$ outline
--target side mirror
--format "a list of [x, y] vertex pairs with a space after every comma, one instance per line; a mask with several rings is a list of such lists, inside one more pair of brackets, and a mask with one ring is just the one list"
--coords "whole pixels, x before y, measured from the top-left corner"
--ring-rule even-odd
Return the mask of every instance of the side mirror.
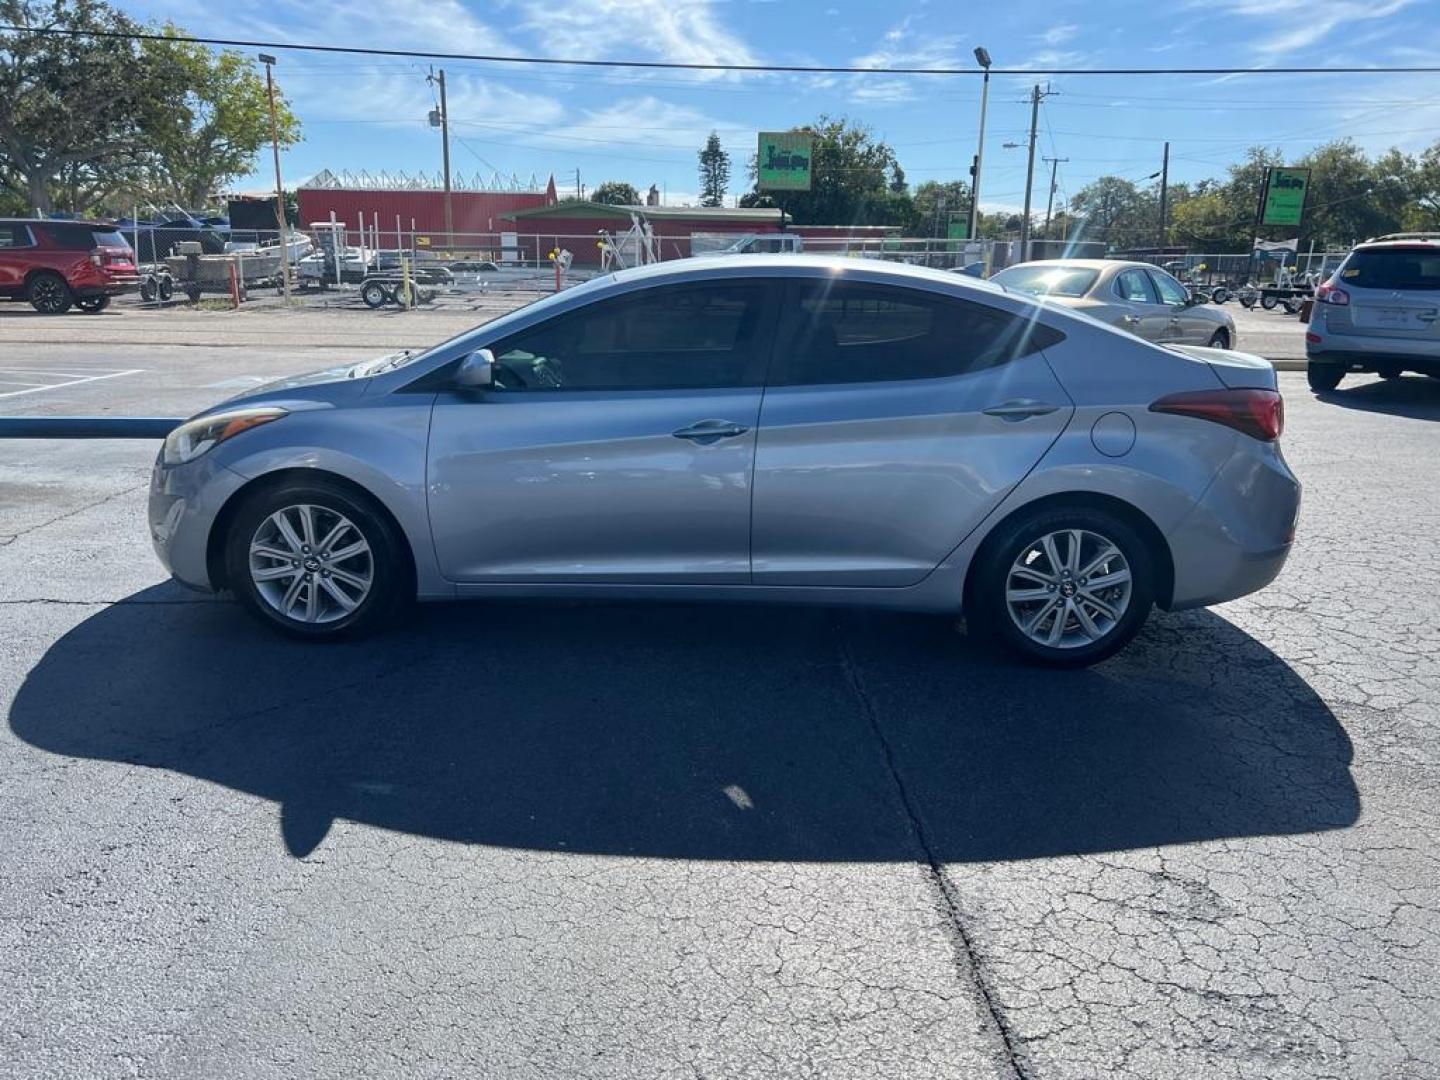
[[487, 348], [480, 348], [463, 359], [455, 373], [454, 384], [457, 389], [466, 390], [483, 390], [491, 388], [494, 384], [493, 372], [495, 361], [493, 353]]

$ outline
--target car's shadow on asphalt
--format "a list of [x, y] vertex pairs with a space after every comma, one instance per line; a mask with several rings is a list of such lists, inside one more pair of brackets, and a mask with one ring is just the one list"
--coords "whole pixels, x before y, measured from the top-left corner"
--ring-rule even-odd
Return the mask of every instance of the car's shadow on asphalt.
[[1421, 375], [1405, 375], [1400, 378], [1379, 380], [1347, 388], [1343, 383], [1339, 389], [1318, 395], [1323, 402], [1348, 408], [1417, 419], [1440, 421], [1440, 380]]
[[285, 847], [308, 855], [338, 819], [459, 842], [567, 852], [726, 860], [901, 861], [927, 856], [945, 862], [1002, 860], [1344, 827], [1359, 815], [1349, 739], [1323, 702], [1283, 661], [1211, 612], [1159, 617], [1126, 654], [1094, 670], [1064, 673], [1011, 665], [964, 637], [946, 620], [879, 613], [726, 606], [503, 605], [432, 608], [386, 638], [320, 647], [276, 639], [227, 603], [153, 603], [180, 598], [172, 586], [156, 586], [92, 616], [54, 643], [25, 679], [8, 720], [21, 739], [53, 753], [174, 770], [279, 802]]

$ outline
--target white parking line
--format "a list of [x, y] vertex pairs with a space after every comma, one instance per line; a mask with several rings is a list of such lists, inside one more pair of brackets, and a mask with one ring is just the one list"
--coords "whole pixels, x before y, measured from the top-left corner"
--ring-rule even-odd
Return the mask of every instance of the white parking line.
[[67, 381], [39, 386], [34, 386], [19, 390], [0, 392], [0, 398], [5, 398], [50, 390], [58, 390], [102, 380], [141, 373], [146, 369], [132, 369], [72, 379]]

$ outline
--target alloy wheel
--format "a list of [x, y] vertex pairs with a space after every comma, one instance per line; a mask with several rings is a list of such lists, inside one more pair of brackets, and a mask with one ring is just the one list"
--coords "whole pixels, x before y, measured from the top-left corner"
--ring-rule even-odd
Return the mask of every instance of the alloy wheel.
[[375, 562], [369, 545], [360, 529], [344, 515], [326, 506], [299, 504], [281, 508], [265, 518], [253, 535], [249, 547], [249, 574], [256, 591], [268, 606], [286, 618], [309, 624], [333, 623], [355, 612], [370, 594], [375, 580]]
[[45, 314], [65, 312], [69, 305], [66, 284], [56, 276], [46, 275], [36, 278], [31, 287], [30, 294], [31, 304], [37, 310]]
[[1069, 528], [1048, 533], [1023, 546], [1008, 572], [1004, 590], [1008, 615], [1020, 631], [1033, 642], [1054, 649], [1080, 648], [1100, 641], [1114, 631], [1129, 607], [1133, 586], [1131, 569], [1121, 549], [1109, 538], [1089, 530]]

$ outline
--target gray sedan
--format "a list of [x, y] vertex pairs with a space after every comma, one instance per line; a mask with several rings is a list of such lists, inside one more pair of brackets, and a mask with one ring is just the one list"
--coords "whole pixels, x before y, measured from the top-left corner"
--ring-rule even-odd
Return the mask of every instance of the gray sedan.
[[1156, 343], [1200, 345], [1215, 348], [1235, 348], [1237, 338], [1234, 322], [1229, 314], [1190, 294], [1182, 284], [1165, 271], [1145, 263], [1094, 259], [1066, 259], [1022, 263], [998, 272], [990, 279], [1010, 290], [1045, 297]]
[[149, 518], [155, 549], [176, 579], [201, 590], [227, 589], [269, 627], [314, 640], [378, 630], [413, 600], [531, 596], [833, 603], [967, 615], [971, 632], [1049, 664], [1091, 664], [1125, 645], [1155, 604], [1173, 609], [1217, 603], [1265, 586], [1283, 566], [1293, 537], [1300, 489], [1278, 450], [1283, 409], [1270, 365], [1236, 353], [1163, 349], [1061, 309], [958, 275], [864, 260], [782, 256], [685, 260], [606, 276], [540, 301], [428, 350], [320, 373], [250, 393], [183, 423], [167, 439], [154, 469]]

